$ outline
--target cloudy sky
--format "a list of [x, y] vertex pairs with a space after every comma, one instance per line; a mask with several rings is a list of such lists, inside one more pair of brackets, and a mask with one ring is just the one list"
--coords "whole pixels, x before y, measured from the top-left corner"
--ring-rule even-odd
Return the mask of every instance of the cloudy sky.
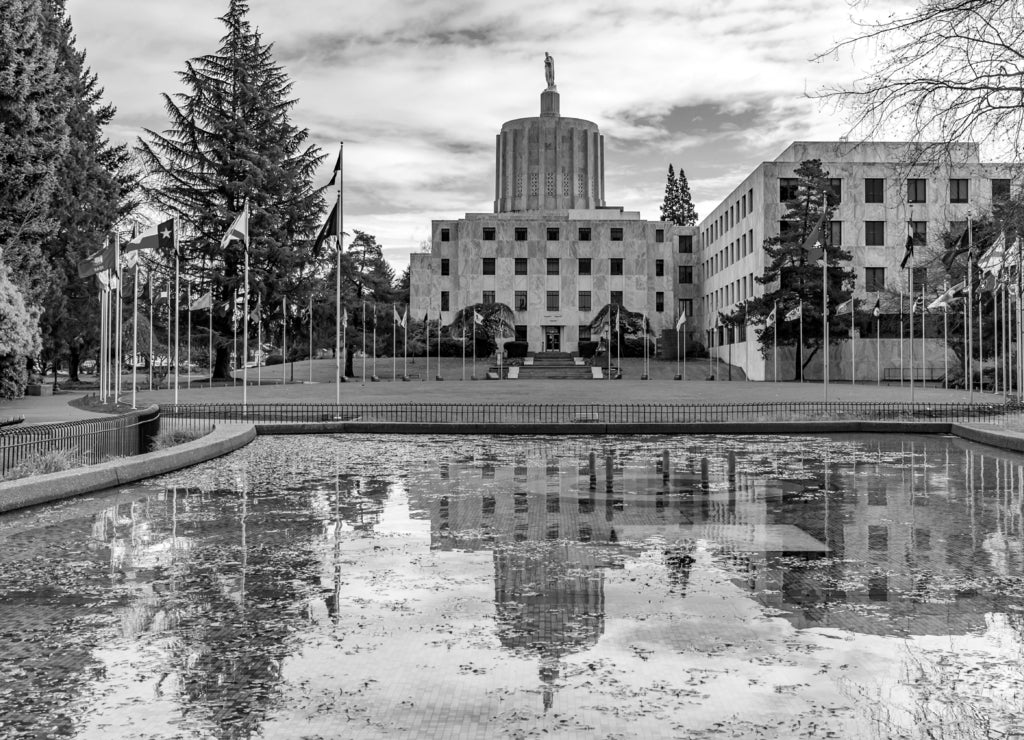
[[[847, 80], [871, 64], [870, 50], [816, 64], [810, 57], [854, 32], [853, 18], [891, 10], [865, 5], [852, 9], [847, 0], [517, 0], [250, 0], [250, 19], [275, 46], [276, 58], [291, 74], [298, 103], [292, 116], [328, 154], [321, 182], [326, 182], [340, 139], [345, 142], [345, 226], [374, 233], [398, 271], [428, 237], [430, 220], [493, 210], [494, 138], [505, 120], [538, 114], [545, 50], [554, 57], [562, 114], [596, 121], [606, 137], [606, 202], [658, 218], [668, 162], [685, 169], [699, 214], [703, 215], [760, 162], [773, 158], [792, 140], [835, 139], [846, 131], [844, 116], [804, 96], [830, 81]], [[180, 91], [176, 73], [189, 58], [214, 51], [225, 28], [217, 20], [228, 0], [67, 0], [79, 42], [118, 113], [110, 136], [132, 142], [144, 127], [162, 131], [167, 122], [159, 93]]]

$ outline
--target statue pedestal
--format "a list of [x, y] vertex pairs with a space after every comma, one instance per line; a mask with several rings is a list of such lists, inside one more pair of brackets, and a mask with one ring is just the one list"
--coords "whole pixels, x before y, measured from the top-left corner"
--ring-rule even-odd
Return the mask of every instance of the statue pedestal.
[[556, 117], [560, 115], [560, 98], [559, 94], [555, 88], [549, 88], [542, 92], [541, 97], [541, 116], [552, 116]]

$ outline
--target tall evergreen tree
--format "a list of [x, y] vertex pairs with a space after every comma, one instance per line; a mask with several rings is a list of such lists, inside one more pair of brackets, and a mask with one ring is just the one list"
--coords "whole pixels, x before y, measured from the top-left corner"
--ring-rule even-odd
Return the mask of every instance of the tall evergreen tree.
[[[250, 202], [250, 255], [251, 277], [264, 305], [278, 305], [298, 275], [326, 256], [313, 252], [309, 236], [315, 233], [324, 202], [320, 192], [311, 185], [314, 172], [324, 157], [314, 145], [307, 144], [308, 130], [295, 127], [289, 116], [296, 101], [290, 97], [292, 83], [273, 57], [272, 48], [250, 24], [245, 0], [230, 0], [226, 14], [220, 19], [228, 29], [217, 52], [189, 60], [179, 76], [187, 91], [163, 97], [170, 122], [163, 134], [147, 130], [147, 140], [139, 140], [142, 159], [155, 176], [145, 191], [155, 206], [182, 219], [181, 248], [183, 266], [211, 283], [215, 299], [223, 306], [242, 284], [243, 246], [238, 240], [221, 249], [221, 239], [247, 197]], [[231, 339], [230, 311], [215, 316], [214, 326], [218, 335], [215, 377], [226, 376]]]
[[103, 94], [96, 76], [86, 65], [84, 52], [77, 49], [71, 20], [66, 13], [64, 0], [47, 0], [48, 21], [57, 54], [56, 66], [67, 103], [66, 122], [69, 134], [68, 150], [58, 165], [56, 182], [49, 209], [56, 222], [56, 232], [42, 244], [44, 254], [51, 269], [48, 289], [42, 303], [43, 359], [57, 368], [61, 357], [67, 354], [70, 380], [77, 380], [77, 368], [82, 355], [98, 343], [98, 308], [93, 281], [82, 281], [77, 274], [77, 262], [97, 249], [118, 219], [137, 207], [138, 178], [126, 145], [112, 145], [102, 130], [113, 118], [116, 109], [102, 100]]
[[56, 181], [56, 170], [67, 150], [66, 100], [57, 67], [57, 54], [50, 38], [42, 0], [0, 0], [0, 248], [13, 278], [30, 302], [37, 303], [46, 289], [48, 271], [42, 256], [41, 243], [54, 232], [56, 225], [49, 208]]
[[[776, 305], [778, 346], [795, 348], [795, 378], [800, 379], [806, 365], [823, 346], [822, 305], [823, 270], [818, 260], [804, 249], [805, 242], [816, 227], [822, 214], [825, 193], [830, 191], [828, 172], [822, 170], [820, 159], [803, 161], [796, 171], [797, 185], [786, 205], [781, 235], [765, 239], [764, 249], [768, 257], [763, 275], [754, 277], [759, 284], [766, 286], [765, 293], [742, 304], [730, 313], [721, 315], [723, 326], [759, 325], [757, 336], [764, 358], [772, 356], [775, 328], [766, 322]], [[851, 297], [855, 275], [849, 266], [852, 256], [830, 238], [830, 221], [833, 207], [829, 206], [824, 216], [820, 239], [828, 259], [828, 280], [830, 343], [835, 344], [845, 340], [851, 324], [850, 313], [836, 316], [836, 308]], [[803, 301], [803, 338], [807, 353], [799, 345], [799, 321], [785, 321], [785, 315]]]
[[675, 174], [673, 165], [669, 163], [663, 201], [661, 208], [661, 221], [678, 224], [681, 217], [678, 200], [678, 183]]
[[673, 221], [679, 225], [684, 225], [689, 226], [696, 225], [698, 219], [698, 215], [693, 204], [690, 190], [685, 172], [681, 167], [676, 180], [676, 186], [675, 201], [680, 218], [680, 221]]

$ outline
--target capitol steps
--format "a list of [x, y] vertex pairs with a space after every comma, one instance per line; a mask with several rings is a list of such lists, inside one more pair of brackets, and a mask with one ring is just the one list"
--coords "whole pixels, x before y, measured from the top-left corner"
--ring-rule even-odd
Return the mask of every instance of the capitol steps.
[[576, 380], [589, 380], [594, 377], [590, 365], [577, 364], [574, 358], [567, 353], [555, 352], [535, 353], [537, 354], [526, 360], [533, 362], [524, 362], [518, 369], [518, 379], [553, 379]]

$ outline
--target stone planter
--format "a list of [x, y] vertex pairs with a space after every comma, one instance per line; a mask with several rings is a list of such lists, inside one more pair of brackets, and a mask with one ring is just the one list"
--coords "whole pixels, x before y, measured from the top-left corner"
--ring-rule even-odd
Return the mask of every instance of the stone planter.
[[26, 387], [26, 395], [33, 396], [51, 396], [53, 392], [53, 388], [52, 384], [28, 384]]

